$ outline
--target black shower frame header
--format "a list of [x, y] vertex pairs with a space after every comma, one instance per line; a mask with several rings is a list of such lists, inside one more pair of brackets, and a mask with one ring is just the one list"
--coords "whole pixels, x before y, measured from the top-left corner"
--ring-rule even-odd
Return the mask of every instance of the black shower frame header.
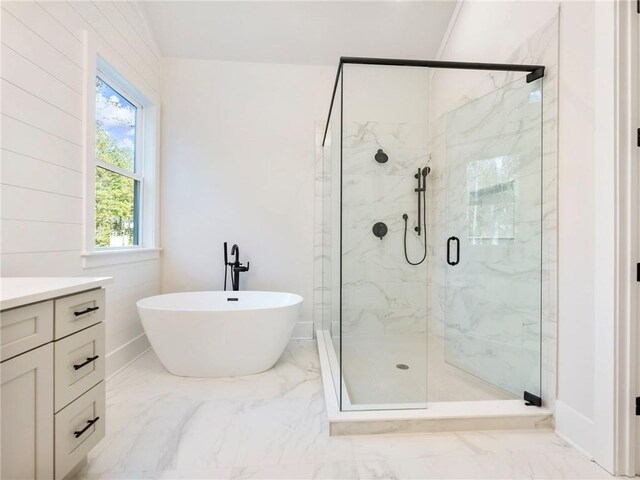
[[529, 83], [543, 77], [545, 72], [545, 66], [539, 65], [511, 64], [463, 62], [420, 60], [396, 59], [371, 58], [363, 57], [340, 57], [339, 63], [334, 84], [330, 107], [324, 132], [322, 145], [324, 146], [328, 130], [335, 97], [342, 68], [344, 64], [379, 65], [392, 66], [428, 67], [433, 68], [452, 69], [475, 70], [528, 72], [525, 82]]

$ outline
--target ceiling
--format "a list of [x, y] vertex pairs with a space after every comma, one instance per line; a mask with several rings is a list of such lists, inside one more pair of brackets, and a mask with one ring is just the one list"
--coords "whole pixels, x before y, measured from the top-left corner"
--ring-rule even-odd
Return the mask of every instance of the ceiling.
[[358, 56], [429, 59], [435, 57], [456, 5], [456, 0], [429, 1], [183, 1], [141, 1], [163, 55], [170, 57], [256, 62], [322, 65], [336, 65], [340, 56]]

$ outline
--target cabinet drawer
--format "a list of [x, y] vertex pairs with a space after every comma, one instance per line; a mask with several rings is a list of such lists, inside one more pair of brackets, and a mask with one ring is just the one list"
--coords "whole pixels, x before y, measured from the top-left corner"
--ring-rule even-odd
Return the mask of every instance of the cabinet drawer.
[[104, 289], [98, 289], [89, 291], [55, 300], [55, 338], [59, 339], [78, 331], [100, 322], [104, 320], [105, 304], [105, 298]]
[[71, 471], [104, 436], [105, 432], [105, 390], [104, 381], [100, 383], [63, 409], [55, 415], [55, 479], [61, 479]]
[[100, 323], [87, 329], [62, 339], [55, 342], [55, 411], [58, 411], [104, 379], [105, 373], [105, 330], [104, 323]]
[[49, 342], [53, 339], [53, 301], [47, 301], [0, 312], [0, 361], [3, 361]]

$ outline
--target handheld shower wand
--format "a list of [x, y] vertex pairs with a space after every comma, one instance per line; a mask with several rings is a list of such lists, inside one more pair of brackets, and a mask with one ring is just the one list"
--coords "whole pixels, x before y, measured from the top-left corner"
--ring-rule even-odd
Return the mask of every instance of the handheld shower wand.
[[224, 291], [228, 290], [227, 289], [228, 265], [229, 267], [228, 256], [228, 251], [227, 242], [224, 242], [224, 263], [225, 267], [224, 286]]
[[403, 214], [404, 226], [404, 252], [406, 261], [412, 265], [419, 265], [425, 261], [427, 254], [426, 223], [426, 178], [431, 171], [430, 167], [427, 166], [422, 169], [418, 168], [418, 172], [413, 176], [418, 180], [418, 187], [414, 189], [418, 197], [418, 225], [414, 229], [419, 236], [421, 235], [423, 224], [425, 230], [423, 238], [424, 249], [422, 258], [417, 262], [413, 262], [409, 259], [407, 251], [408, 214]]
[[[426, 192], [426, 177], [430, 171], [430, 167], [425, 167], [422, 169], [418, 168], [418, 172], [414, 176], [418, 181], [418, 188], [413, 189], [417, 193], [418, 207], [418, 225], [414, 229], [420, 237], [422, 230], [422, 217], [421, 213], [423, 207], [426, 211], [426, 202], [424, 196], [424, 192]], [[426, 223], [424, 226], [426, 230]], [[421, 192], [423, 194], [421, 197]]]

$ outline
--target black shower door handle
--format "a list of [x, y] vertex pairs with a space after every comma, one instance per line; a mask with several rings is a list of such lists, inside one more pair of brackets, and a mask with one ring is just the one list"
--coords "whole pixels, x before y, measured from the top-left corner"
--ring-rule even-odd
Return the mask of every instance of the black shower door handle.
[[[458, 237], [452, 236], [447, 239], [447, 263], [452, 266], [458, 265], [460, 258], [460, 241]], [[455, 240], [456, 246], [456, 254], [455, 261], [451, 261], [451, 245]]]

